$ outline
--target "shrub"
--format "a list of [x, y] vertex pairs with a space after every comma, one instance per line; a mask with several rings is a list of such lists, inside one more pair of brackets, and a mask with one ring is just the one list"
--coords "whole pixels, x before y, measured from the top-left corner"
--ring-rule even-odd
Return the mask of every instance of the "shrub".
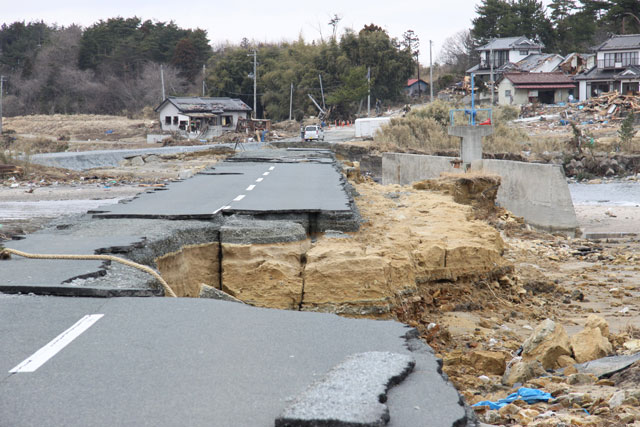
[[522, 151], [524, 147], [524, 144], [529, 142], [529, 137], [522, 129], [507, 125], [505, 122], [494, 122], [494, 134], [484, 138], [483, 145], [483, 151], [493, 153], [513, 152], [518, 153]]
[[433, 119], [441, 125], [446, 127], [449, 123], [449, 111], [455, 107], [454, 105], [444, 101], [440, 100], [435, 101], [430, 103], [425, 107], [413, 110], [406, 116], [410, 117], [425, 118], [429, 118]]
[[429, 154], [442, 150], [457, 148], [459, 143], [458, 138], [450, 137], [447, 133], [446, 128], [435, 119], [430, 117], [423, 118], [416, 115], [409, 115], [404, 118], [395, 118], [391, 120], [388, 126], [384, 126], [376, 134], [374, 139], [378, 148], [384, 147], [389, 148], [395, 147], [405, 150], [413, 150]]

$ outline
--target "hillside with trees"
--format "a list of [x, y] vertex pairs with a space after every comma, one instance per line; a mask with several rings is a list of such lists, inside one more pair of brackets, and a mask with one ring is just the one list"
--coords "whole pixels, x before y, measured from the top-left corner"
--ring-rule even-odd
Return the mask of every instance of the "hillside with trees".
[[42, 22], [17, 22], [0, 27], [0, 73], [5, 76], [4, 115], [93, 113], [136, 115], [145, 107], [155, 107], [162, 99], [160, 68], [163, 67], [166, 95], [201, 95], [204, 86], [206, 96], [234, 96], [253, 106], [253, 69], [252, 52], [256, 50], [258, 61], [258, 116], [280, 120], [288, 118], [291, 84], [294, 89], [294, 115], [299, 118], [306, 114], [318, 114], [308, 94], [322, 104], [321, 78], [326, 104], [331, 106], [334, 117], [349, 117], [362, 107], [361, 102], [370, 89], [372, 100], [393, 101], [400, 100], [406, 80], [414, 73], [415, 65], [410, 47], [389, 36], [381, 27], [371, 24], [356, 32], [349, 29], [338, 39], [335, 35], [328, 40], [308, 42], [302, 39], [274, 44], [252, 44], [246, 39], [239, 45], [223, 45], [212, 49], [206, 31], [179, 28], [175, 23], [144, 21], [138, 18], [118, 18], [98, 22], [87, 28], [50, 26]]
[[[137, 115], [146, 107], [156, 107], [162, 99], [161, 68], [164, 76], [166, 95], [202, 95], [236, 97], [253, 106], [253, 51], [257, 53], [257, 108], [259, 116], [277, 120], [288, 119], [290, 94], [293, 85], [293, 118], [318, 113], [309, 95], [331, 108], [332, 118], [350, 118], [367, 108], [363, 101], [370, 90], [372, 106], [379, 100], [385, 105], [403, 100], [403, 89], [408, 78], [415, 77], [419, 40], [410, 29], [397, 39], [375, 24], [366, 25], [359, 31], [348, 29], [340, 35], [335, 32], [338, 16], [328, 22], [335, 30], [330, 38], [310, 41], [302, 39], [277, 43], [253, 43], [246, 39], [239, 44], [212, 45], [207, 32], [201, 29], [183, 29], [174, 23], [119, 17], [100, 21], [86, 28], [77, 26], [59, 27], [40, 22], [16, 22], [0, 26], [0, 73], [5, 77], [3, 115], [74, 113]], [[640, 0], [553, 0], [546, 8], [540, 0], [481, 0], [476, 7], [476, 15], [469, 30], [450, 35], [441, 51], [434, 72], [436, 90], [456, 81], [478, 60], [475, 48], [495, 37], [525, 36], [545, 43], [544, 51], [557, 53], [586, 52], [612, 34], [640, 33]], [[421, 68], [424, 77], [429, 70]]]

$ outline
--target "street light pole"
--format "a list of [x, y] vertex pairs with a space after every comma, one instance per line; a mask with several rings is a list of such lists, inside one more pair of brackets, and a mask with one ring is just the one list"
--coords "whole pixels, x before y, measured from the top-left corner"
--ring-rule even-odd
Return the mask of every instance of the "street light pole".
[[433, 75], [432, 71], [433, 67], [432, 62], [432, 44], [433, 44], [432, 40], [429, 40], [430, 64], [430, 102], [434, 101], [433, 100]]
[[257, 119], [257, 53], [254, 49], [252, 54], [247, 54], [247, 56], [253, 56], [253, 72], [254, 86], [253, 90], [254, 94], [253, 119]]

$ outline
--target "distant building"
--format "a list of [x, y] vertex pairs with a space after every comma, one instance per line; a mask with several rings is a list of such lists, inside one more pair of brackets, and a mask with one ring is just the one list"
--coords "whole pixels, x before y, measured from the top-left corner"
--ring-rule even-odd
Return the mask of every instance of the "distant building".
[[409, 79], [405, 88], [405, 94], [410, 97], [415, 97], [419, 96], [419, 92], [421, 95], [425, 95], [429, 93], [429, 83], [428, 83], [421, 79], [420, 80], [416, 79]]
[[570, 95], [575, 96], [576, 85], [572, 78], [560, 72], [555, 72], [551, 73], [505, 73], [498, 87], [498, 103], [501, 105], [520, 105], [532, 102], [536, 102], [544, 104], [551, 104], [568, 101]]
[[556, 71], [558, 66], [564, 59], [561, 55], [549, 53], [549, 54], [544, 53], [542, 54], [531, 54], [523, 59], [514, 64], [514, 71], [527, 72], [531, 73], [550, 72]]
[[640, 34], [632, 34], [630, 35], [615, 35], [594, 49], [596, 53], [596, 61], [595, 66], [585, 73], [576, 76], [575, 80], [579, 82], [579, 97], [581, 101], [614, 90], [624, 94], [640, 94]]
[[592, 54], [576, 53], [575, 52], [567, 55], [559, 65], [558, 69], [563, 71], [566, 74], [575, 76], [576, 75], [587, 71], [595, 67], [596, 63], [596, 55]]
[[480, 63], [469, 69], [465, 72], [475, 74], [476, 78], [486, 82], [490, 80], [491, 69], [493, 64], [494, 81], [497, 81], [506, 69], [513, 68], [515, 64], [521, 61], [530, 55], [541, 54], [543, 46], [542, 44], [529, 39], [523, 36], [518, 37], [497, 38], [476, 49], [480, 54]]
[[252, 109], [241, 100], [225, 97], [212, 98], [208, 97], [168, 97], [154, 110], [158, 113], [163, 132], [175, 132], [190, 138], [209, 138], [218, 136], [227, 131], [235, 131], [239, 119], [247, 119]]

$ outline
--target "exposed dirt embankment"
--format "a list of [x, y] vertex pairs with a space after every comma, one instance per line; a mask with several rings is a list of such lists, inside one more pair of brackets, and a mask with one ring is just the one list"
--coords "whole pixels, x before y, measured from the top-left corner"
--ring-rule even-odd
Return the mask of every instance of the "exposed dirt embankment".
[[[475, 216], [492, 207], [499, 178], [476, 176], [462, 179], [451, 177], [414, 187], [382, 186], [370, 182], [355, 185], [357, 192], [356, 202], [365, 221], [358, 233], [330, 232], [299, 242], [248, 245], [223, 243], [220, 251], [217, 243], [201, 247], [190, 247], [157, 260], [158, 268], [179, 295], [196, 296], [202, 283], [216, 287], [249, 304], [267, 307], [338, 312], [350, 315], [391, 316], [398, 298], [424, 293], [424, 289], [438, 282], [451, 283], [463, 279], [502, 274], [509, 267], [502, 257], [503, 242], [497, 230]], [[454, 197], [470, 205], [455, 203]], [[203, 261], [220, 255], [219, 260]], [[477, 207], [470, 206], [472, 199]]]
[[216, 287], [220, 280], [219, 271], [220, 267], [219, 260], [219, 244], [216, 242], [197, 245], [191, 245], [185, 246], [178, 251], [169, 253], [156, 259], [158, 269], [163, 277], [170, 285], [177, 295], [187, 297], [198, 297], [200, 290], [200, 285], [205, 284]]

